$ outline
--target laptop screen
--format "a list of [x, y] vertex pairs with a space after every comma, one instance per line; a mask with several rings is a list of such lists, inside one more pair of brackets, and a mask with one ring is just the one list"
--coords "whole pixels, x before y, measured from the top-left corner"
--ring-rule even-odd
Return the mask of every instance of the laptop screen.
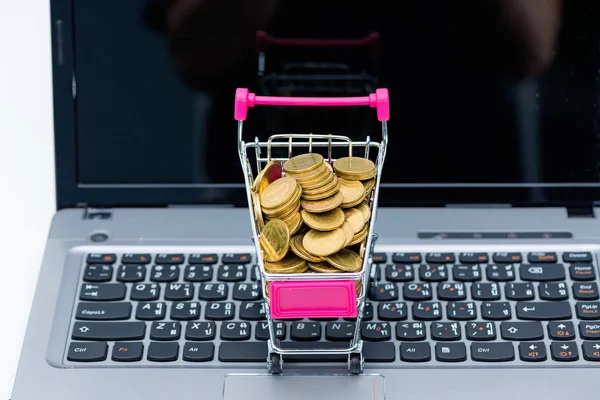
[[[73, 1], [74, 66], [76, 79], [77, 184], [98, 187], [152, 185], [175, 187], [243, 184], [243, 176], [237, 153], [237, 126], [232, 114], [235, 89], [242, 86], [259, 95], [288, 96], [364, 96], [381, 87], [389, 88], [391, 107], [388, 148], [381, 185], [388, 187], [437, 186], [464, 187], [484, 185], [523, 186], [597, 185], [599, 181], [598, 100], [600, 84], [600, 2], [573, 1], [381, 1], [207, 0]], [[368, 134], [373, 140], [381, 140], [381, 129], [373, 109], [285, 109], [258, 107], [250, 110], [244, 132], [244, 140], [265, 139], [272, 133], [336, 133], [360, 140]]]

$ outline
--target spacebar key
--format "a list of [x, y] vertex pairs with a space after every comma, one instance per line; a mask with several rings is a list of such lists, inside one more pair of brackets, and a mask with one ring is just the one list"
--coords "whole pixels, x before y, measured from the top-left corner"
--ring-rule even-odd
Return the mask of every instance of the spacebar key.
[[224, 362], [266, 362], [268, 354], [267, 343], [265, 342], [224, 342], [220, 344], [219, 351], [219, 361]]
[[571, 306], [570, 306], [569, 302], [563, 301], [559, 302], [518, 302], [516, 306], [517, 318], [523, 320], [563, 320], [572, 318]]

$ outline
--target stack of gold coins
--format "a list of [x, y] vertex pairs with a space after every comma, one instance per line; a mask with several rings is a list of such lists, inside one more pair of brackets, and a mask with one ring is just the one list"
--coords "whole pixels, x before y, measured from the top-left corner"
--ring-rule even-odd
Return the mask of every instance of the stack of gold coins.
[[282, 163], [272, 161], [258, 174], [252, 185], [252, 205], [260, 235], [259, 241], [266, 271], [272, 273], [328, 273], [357, 272], [361, 271], [371, 215], [370, 201], [371, 193], [375, 185], [376, 167], [372, 161], [358, 157], [349, 157], [338, 159], [331, 165], [318, 153], [306, 153], [294, 157]]

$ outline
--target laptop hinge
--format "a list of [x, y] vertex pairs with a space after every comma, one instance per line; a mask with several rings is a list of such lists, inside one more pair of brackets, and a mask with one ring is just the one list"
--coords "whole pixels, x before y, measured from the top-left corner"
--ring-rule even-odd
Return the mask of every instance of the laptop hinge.
[[579, 203], [577, 204], [572, 204], [567, 206], [567, 213], [569, 218], [595, 218], [595, 213], [593, 204], [589, 203]]
[[98, 208], [88, 207], [84, 205], [82, 208], [84, 208], [83, 219], [86, 220], [108, 220], [112, 219], [113, 213], [113, 208]]

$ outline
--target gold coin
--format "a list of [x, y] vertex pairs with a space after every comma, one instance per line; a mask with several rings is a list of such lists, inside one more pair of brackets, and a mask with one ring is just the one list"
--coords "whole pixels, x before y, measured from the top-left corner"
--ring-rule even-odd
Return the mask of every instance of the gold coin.
[[368, 159], [360, 157], [345, 157], [336, 160], [333, 165], [333, 167], [338, 177], [342, 177], [351, 180], [365, 180], [373, 178], [376, 173], [376, 168], [374, 163]]
[[321, 231], [331, 231], [341, 227], [345, 220], [345, 216], [343, 212], [340, 208], [336, 208], [330, 211], [322, 213], [311, 213], [304, 209], [301, 212], [302, 219], [307, 225], [313, 229]]
[[343, 231], [346, 237], [345, 245], [343, 246], [347, 246], [353, 239], [355, 234], [353, 229], [351, 225], [346, 221], [345, 220], [340, 229]]
[[290, 244], [290, 248], [294, 254], [303, 259], [310, 262], [317, 263], [321, 262], [324, 260], [320, 257], [309, 254], [304, 247], [302, 243], [305, 233], [300, 232], [292, 237]]
[[253, 202], [255, 218], [259, 229], [259, 233], [264, 227], [264, 221], [262, 211], [260, 205], [260, 201], [258, 193], [254, 192], [252, 192], [252, 202]]
[[311, 201], [302, 199], [301, 204], [302, 208], [309, 212], [316, 213], [321, 213], [329, 211], [334, 209], [341, 205], [343, 197], [338, 191], [337, 193], [330, 197], [320, 200]]
[[283, 164], [283, 168], [287, 174], [301, 174], [306, 173], [315, 169], [319, 167], [323, 162], [323, 158], [320, 154], [316, 153], [306, 153], [293, 157], [288, 160]]
[[356, 234], [354, 236], [350, 243], [347, 244], [347, 247], [350, 246], [357, 244], [364, 240], [367, 236], [368, 232], [368, 227], [366, 224], [363, 229]]
[[285, 221], [284, 221], [288, 227], [290, 235], [291, 236], [292, 236], [297, 233], [300, 228], [302, 225], [303, 221], [300, 213], [296, 212], [295, 214], [292, 214], [292, 217]]
[[344, 209], [345, 218], [352, 228], [355, 235], [363, 229], [365, 225], [364, 216], [358, 209], [354, 208]]
[[334, 190], [331, 195], [335, 194], [335, 192], [339, 191], [340, 185], [338, 178], [334, 174], [330, 174], [331, 178], [332, 177], [330, 181], [325, 183], [321, 186], [312, 189], [308, 189], [304, 187], [302, 189], [302, 198], [318, 195], [329, 192]]
[[313, 170], [303, 174], [287, 174], [291, 176], [303, 185], [308, 184], [314, 181], [317, 181], [321, 179], [331, 173], [325, 166], [326, 165], [322, 164], [320, 166]]
[[361, 258], [363, 258], [365, 254], [366, 248], [366, 240], [363, 240], [360, 246], [359, 254]]
[[317, 177], [313, 180], [301, 183], [303, 191], [307, 191], [314, 190], [321, 188], [331, 183], [334, 179], [335, 175], [326, 169], [326, 174]]
[[334, 170], [332, 166], [329, 161], [324, 161], [324, 165], [332, 172], [334, 172]]
[[339, 178], [340, 186], [340, 192], [343, 196], [342, 207], [348, 208], [358, 204], [364, 199], [365, 193], [365, 189], [363, 184], [359, 181], [351, 181], [343, 178]]
[[375, 178], [373, 178], [366, 181], [361, 181], [365, 187], [365, 192], [367, 193], [371, 192], [375, 185]]
[[303, 246], [310, 254], [322, 257], [330, 255], [338, 251], [344, 247], [346, 238], [344, 232], [339, 228], [332, 231], [323, 232], [312, 229], [303, 237]]
[[350, 249], [345, 248], [331, 255], [325, 257], [326, 261], [333, 266], [347, 272], [357, 272], [361, 270], [362, 266], [362, 260], [360, 256]]
[[282, 167], [280, 161], [270, 161], [259, 173], [254, 181], [252, 186], [252, 190], [260, 194], [272, 183], [282, 177]]
[[[284, 202], [278, 206], [273, 208], [263, 206], [262, 209], [263, 213], [269, 218], [276, 218], [282, 216], [288, 215], [293, 212], [297, 204], [300, 200], [302, 192], [300, 185], [296, 183], [296, 189], [288, 199]], [[284, 177], [279, 180], [285, 179]]]
[[265, 270], [270, 273], [283, 274], [298, 273], [302, 273], [308, 268], [306, 260], [302, 259], [293, 253], [288, 253], [285, 258], [276, 263], [268, 262], [264, 263]]
[[322, 193], [308, 195], [303, 192], [302, 197], [303, 200], [311, 201], [322, 200], [333, 196], [339, 192], [340, 186], [340, 185], [336, 177], [336, 179], [334, 183], [336, 184], [330, 188], [326, 191]]
[[369, 221], [371, 215], [371, 211], [369, 207], [366, 203], [363, 202], [355, 208], [357, 209], [363, 214], [364, 218], [365, 224]]
[[259, 240], [264, 252], [264, 260], [271, 262], [275, 262], [283, 259], [288, 252], [290, 240], [290, 234], [288, 226], [281, 220], [274, 219], [266, 223]]
[[328, 263], [327, 262], [313, 263], [309, 262], [308, 265], [309, 269], [320, 273], [339, 273], [343, 272], [342, 270], [334, 267]]
[[275, 209], [287, 203], [298, 190], [298, 184], [293, 178], [285, 176], [275, 181], [271, 184], [260, 194], [261, 206], [267, 209]]

